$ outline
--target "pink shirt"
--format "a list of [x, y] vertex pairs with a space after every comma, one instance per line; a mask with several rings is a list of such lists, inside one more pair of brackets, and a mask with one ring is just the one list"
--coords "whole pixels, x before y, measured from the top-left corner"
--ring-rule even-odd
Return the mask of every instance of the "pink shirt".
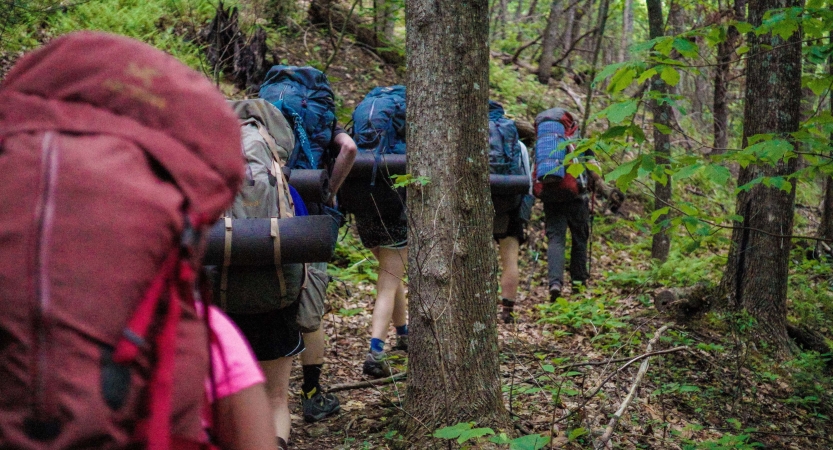
[[[242, 334], [227, 316], [220, 310], [212, 304], [209, 308], [211, 330], [214, 335], [211, 340], [211, 355], [212, 367], [217, 398], [223, 398], [259, 383], [263, 383], [265, 379], [251, 349]], [[207, 378], [206, 383], [206, 389], [209, 399], [213, 399], [212, 383]]]

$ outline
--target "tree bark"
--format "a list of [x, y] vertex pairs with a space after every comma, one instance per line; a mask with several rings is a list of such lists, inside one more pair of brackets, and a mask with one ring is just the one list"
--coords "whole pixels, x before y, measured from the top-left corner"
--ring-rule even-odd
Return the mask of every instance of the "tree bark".
[[558, 19], [561, 11], [560, 0], [553, 0], [547, 22], [544, 32], [542, 47], [542, 52], [539, 64], [538, 73], [538, 81], [544, 85], [548, 84], [551, 74], [554, 57], [554, 53], [558, 40], [557, 31]]
[[633, 32], [633, 0], [624, 0], [623, 11], [623, 24], [621, 40], [619, 52], [619, 61], [625, 61], [628, 59], [628, 48], [630, 44], [630, 39]]
[[391, 0], [374, 0], [374, 10], [375, 16], [374, 27], [377, 46], [382, 47], [387, 46], [392, 40], [395, 21], [395, 13]]
[[356, 15], [350, 17], [349, 10], [335, 0], [311, 0], [309, 8], [310, 23], [323, 24], [336, 30], [341, 30], [347, 20], [347, 31], [355, 36], [357, 41], [370, 47], [386, 62], [396, 66], [402, 65], [406, 62], [404, 56], [396, 51], [385, 49], [386, 44], [378, 42], [372, 22], [360, 20]]
[[[786, 325], [788, 271], [791, 242], [788, 236], [792, 232], [794, 212], [795, 186], [791, 184], [789, 192], [759, 184], [750, 190], [737, 195], [736, 214], [743, 216], [742, 222], [736, 222], [726, 268], [721, 284], [725, 295], [720, 296], [726, 307], [746, 309], [756, 320], [762, 336], [784, 354], [789, 347]], [[747, 37], [751, 55], [747, 60], [743, 142], [745, 148], [748, 144], [748, 137], [763, 133], [774, 133], [785, 139], [791, 139], [789, 134], [798, 130], [800, 118], [802, 58], [801, 49], [801, 31], [792, 35], [786, 42], [778, 36], [769, 34], [758, 36], [751, 32]], [[738, 178], [738, 187], [762, 176], [787, 176], [795, 171], [798, 158], [792, 158], [788, 162], [780, 161], [776, 165], [753, 164], [741, 169]], [[801, 6], [800, 0], [760, 0], [749, 4], [749, 22], [754, 26], [760, 25], [766, 10]]]
[[511, 426], [501, 393], [496, 322], [497, 287], [496, 280], [496, 257], [491, 235], [493, 214], [489, 191], [487, 104], [489, 88], [488, 0], [410, 0], [406, 6], [407, 28], [408, 168], [413, 177], [426, 176], [430, 183], [409, 185], [407, 197], [409, 216], [409, 274], [411, 344], [409, 354], [406, 417], [402, 431], [411, 448], [427, 448], [413, 443], [440, 427], [468, 421], [510, 432]]
[[[673, 112], [669, 103], [656, 100], [651, 100], [654, 127], [653, 134], [655, 161], [657, 165], [668, 165], [670, 152], [670, 136], [660, 130], [659, 125], [669, 129]], [[649, 19], [649, 34], [651, 40], [664, 35], [663, 17], [661, 0], [646, 0]], [[670, 249], [670, 237], [666, 227], [662, 227], [652, 238], [651, 257], [663, 262], [667, 260]], [[666, 177], [665, 183], [655, 182], [654, 194], [655, 198], [654, 211], [661, 209], [671, 204], [672, 184], [670, 177]], [[668, 86], [658, 74], [651, 80], [651, 89], [664, 98], [668, 93]], [[659, 223], [669, 218], [666, 213], [656, 218]]]
[[[728, 147], [728, 120], [729, 114], [727, 98], [728, 90], [728, 79], [732, 60], [739, 41], [740, 36], [736, 28], [733, 26], [728, 29], [725, 41], [718, 44], [717, 53], [717, 64], [715, 68], [714, 79], [713, 108], [713, 132], [714, 136], [712, 154], [724, 154]], [[733, 9], [730, 18], [743, 21], [745, 17], [745, 0], [735, 0]]]

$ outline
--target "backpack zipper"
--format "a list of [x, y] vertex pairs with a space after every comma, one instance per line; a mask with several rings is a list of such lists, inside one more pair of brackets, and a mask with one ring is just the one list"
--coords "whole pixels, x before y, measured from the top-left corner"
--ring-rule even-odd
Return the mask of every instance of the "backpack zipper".
[[36, 276], [35, 289], [36, 300], [33, 306], [35, 319], [33, 324], [35, 337], [33, 361], [33, 374], [32, 433], [36, 434], [33, 438], [44, 440], [55, 438], [61, 430], [48, 391], [50, 340], [50, 311], [51, 307], [50, 264], [52, 241], [52, 233], [55, 217], [55, 199], [59, 161], [54, 132], [46, 132], [42, 142], [42, 162], [40, 186], [40, 198], [35, 210], [35, 219], [37, 226], [35, 261]]

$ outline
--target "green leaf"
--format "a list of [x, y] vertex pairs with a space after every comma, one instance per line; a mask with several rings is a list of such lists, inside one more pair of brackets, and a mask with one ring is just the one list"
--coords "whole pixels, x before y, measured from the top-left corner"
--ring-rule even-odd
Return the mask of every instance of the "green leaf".
[[668, 213], [671, 209], [668, 207], [664, 207], [654, 211], [651, 215], [651, 222], [656, 222], [657, 219], [661, 216]]
[[581, 436], [586, 435], [590, 432], [584, 428], [582, 427], [571, 430], [568, 434], [568, 440], [571, 442]]
[[746, 54], [748, 51], [749, 53], [750, 48], [748, 45], [744, 45], [737, 48], [736, 53], [739, 56]]
[[473, 438], [478, 438], [487, 435], [492, 435], [496, 433], [490, 428], [474, 428], [474, 429], [463, 431], [457, 439], [458, 444], [461, 444], [466, 441]]
[[593, 83], [599, 82], [609, 77], [615, 73], [621, 68], [630, 63], [626, 62], [620, 62], [622, 63], [611, 64], [604, 67], [596, 76], [593, 81]]
[[641, 164], [641, 159], [636, 159], [629, 162], [623, 164], [617, 167], [606, 175], [605, 178], [606, 182], [616, 181], [623, 176], [631, 172], [636, 170]]
[[541, 369], [548, 373], [554, 373], [555, 369], [553, 365], [543, 365]]
[[510, 441], [510, 450], [539, 450], [543, 448], [548, 444], [549, 444], [550, 438], [536, 434], [528, 435], [517, 438]]
[[651, 68], [647, 70], [646, 70], [641, 74], [637, 80], [637, 83], [640, 84], [644, 83], [644, 82], [652, 77], [658, 73], [657, 69], [655, 68]]
[[737, 29], [739, 33], [744, 34], [748, 33], [754, 30], [754, 26], [750, 24], [747, 22], [735, 22], [731, 24]]
[[673, 42], [673, 47], [682, 55], [688, 58], [693, 58], [698, 56], [698, 47], [693, 43], [687, 39], [683, 38], [675, 38]]
[[757, 156], [762, 161], [773, 165], [788, 156], [793, 150], [793, 146], [789, 141], [782, 139], [772, 139], [759, 142], [744, 149], [743, 153]]
[[654, 122], [653, 125], [659, 132], [665, 135], [667, 135], [671, 134], [673, 130], [669, 127], [663, 124]]
[[719, 185], [723, 185], [727, 182], [731, 175], [731, 172], [726, 167], [719, 165], [714, 164], [706, 165], [705, 172], [706, 176], [711, 180]]
[[437, 438], [446, 439], [454, 439], [459, 437], [462, 433], [471, 429], [474, 424], [467, 422], [462, 422], [457, 424], [439, 429], [434, 432], [433, 436]]
[[628, 87], [636, 76], [636, 71], [630, 67], [621, 67], [612, 77], [607, 90], [612, 93], [616, 93], [621, 91]]
[[636, 99], [630, 99], [625, 101], [612, 104], [603, 110], [600, 115], [604, 114], [611, 123], [617, 124], [622, 122], [627, 118], [633, 115], [637, 111], [638, 103]]
[[580, 175], [585, 171], [584, 165], [580, 163], [578, 164], [569, 164], [567, 167], [566, 172], [576, 178]]
[[676, 86], [680, 80], [680, 76], [676, 69], [669, 66], [665, 66], [662, 71], [660, 76], [668, 85], [672, 86]]
[[699, 162], [691, 165], [684, 167], [672, 175], [672, 179], [676, 181], [690, 177], [700, 170], [702, 166]]
[[674, 37], [661, 37], [657, 43], [654, 47], [655, 50], [664, 56], [669, 57], [673, 48]]

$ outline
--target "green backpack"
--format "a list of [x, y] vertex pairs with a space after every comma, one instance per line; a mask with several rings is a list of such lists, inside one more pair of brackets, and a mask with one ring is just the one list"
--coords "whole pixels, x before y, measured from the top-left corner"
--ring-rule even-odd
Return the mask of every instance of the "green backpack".
[[[225, 232], [224, 264], [221, 269], [216, 290], [220, 307], [228, 312], [236, 314], [253, 314], [267, 312], [284, 308], [297, 301], [305, 275], [305, 264], [280, 264], [279, 218], [294, 217], [294, 206], [286, 178], [281, 170], [295, 144], [294, 135], [287, 121], [279, 110], [265, 100], [254, 99], [229, 102], [241, 121], [242, 152], [246, 162], [244, 182], [232, 205], [224, 216]], [[232, 219], [255, 219], [270, 218], [275, 255], [275, 265], [259, 267], [240, 267], [230, 266], [232, 236], [234, 232]]]

